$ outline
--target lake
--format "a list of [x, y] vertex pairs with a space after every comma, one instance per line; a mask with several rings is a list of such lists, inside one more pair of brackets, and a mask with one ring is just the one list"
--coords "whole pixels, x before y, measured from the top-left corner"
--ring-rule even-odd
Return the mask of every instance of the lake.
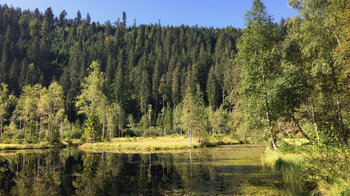
[[75, 148], [55, 150], [23, 151], [12, 151], [0, 153], [0, 195], [7, 195], [128, 195], [280, 195], [285, 194], [281, 176], [269, 170], [262, 168], [260, 159], [265, 149], [265, 146], [237, 145], [235, 146], [227, 146], [187, 150], [137, 153], [132, 152], [108, 153], [104, 152], [94, 153], [83, 152]]

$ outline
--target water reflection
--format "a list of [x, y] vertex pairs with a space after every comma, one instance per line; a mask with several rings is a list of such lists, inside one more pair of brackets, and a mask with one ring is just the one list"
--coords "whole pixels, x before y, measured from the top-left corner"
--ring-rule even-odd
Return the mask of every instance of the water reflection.
[[280, 176], [263, 170], [260, 165], [260, 156], [264, 148], [253, 146], [233, 146], [224, 147], [157, 153], [142, 154], [132, 153], [85, 153], [75, 149], [70, 149], [46, 151], [39, 151], [28, 153], [22, 152], [0, 153], [0, 195], [7, 195], [185, 195], [277, 195], [282, 194], [283, 187], [280, 181]]

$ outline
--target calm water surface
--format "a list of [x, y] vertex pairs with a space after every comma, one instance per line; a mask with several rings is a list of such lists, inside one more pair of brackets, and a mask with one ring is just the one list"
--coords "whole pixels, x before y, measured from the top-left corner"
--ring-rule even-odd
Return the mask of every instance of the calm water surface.
[[260, 146], [226, 146], [222, 147], [151, 153], [88, 153], [73, 149], [42, 151], [14, 151], [0, 154], [0, 195], [121, 195], [280, 195], [284, 194], [281, 176], [261, 167], [260, 158], [266, 147]]

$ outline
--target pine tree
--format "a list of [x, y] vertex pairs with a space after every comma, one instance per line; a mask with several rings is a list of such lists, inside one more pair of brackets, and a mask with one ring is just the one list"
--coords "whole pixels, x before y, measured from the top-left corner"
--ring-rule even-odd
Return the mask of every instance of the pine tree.
[[215, 75], [213, 66], [210, 70], [209, 73], [207, 83], [207, 93], [209, 105], [215, 110], [217, 108], [218, 104], [219, 95], [218, 82]]
[[149, 100], [151, 93], [149, 81], [149, 76], [147, 72], [148, 71], [142, 71], [140, 89], [140, 93], [139, 98], [140, 108], [141, 112], [145, 114], [147, 111], [147, 106], [149, 102]]

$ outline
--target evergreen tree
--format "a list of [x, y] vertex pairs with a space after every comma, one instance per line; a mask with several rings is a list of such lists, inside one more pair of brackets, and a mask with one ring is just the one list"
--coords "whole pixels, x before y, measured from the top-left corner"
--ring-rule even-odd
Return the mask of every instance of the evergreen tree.
[[214, 109], [216, 109], [218, 105], [219, 94], [218, 89], [218, 82], [215, 75], [213, 66], [210, 70], [209, 72], [207, 84], [207, 93], [209, 105]]

